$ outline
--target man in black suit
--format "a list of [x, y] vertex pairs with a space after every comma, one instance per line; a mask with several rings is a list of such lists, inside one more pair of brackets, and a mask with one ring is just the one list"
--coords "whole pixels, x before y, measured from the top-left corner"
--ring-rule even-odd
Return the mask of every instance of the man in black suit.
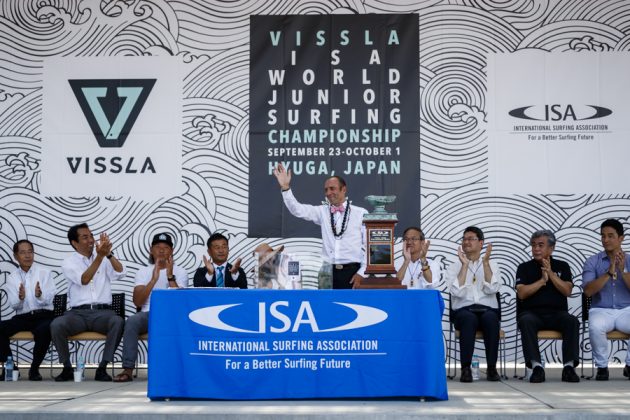
[[243, 289], [247, 289], [247, 279], [244, 271], [240, 266], [241, 262], [240, 258], [235, 261], [234, 265], [227, 263], [229, 252], [229, 247], [227, 238], [223, 235], [219, 233], [214, 233], [209, 238], [207, 242], [209, 260], [204, 254], [203, 258], [204, 266], [196, 270], [193, 281], [194, 287], [237, 287]]

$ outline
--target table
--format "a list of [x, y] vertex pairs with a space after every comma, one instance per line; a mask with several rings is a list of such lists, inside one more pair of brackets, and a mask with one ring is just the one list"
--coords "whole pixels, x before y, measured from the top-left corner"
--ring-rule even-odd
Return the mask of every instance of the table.
[[441, 321], [444, 303], [438, 290], [243, 290], [214, 289], [154, 290], [151, 295], [148, 359], [148, 397], [154, 400], [170, 398], [223, 399], [229, 400], [388, 397], [425, 397], [448, 400]]

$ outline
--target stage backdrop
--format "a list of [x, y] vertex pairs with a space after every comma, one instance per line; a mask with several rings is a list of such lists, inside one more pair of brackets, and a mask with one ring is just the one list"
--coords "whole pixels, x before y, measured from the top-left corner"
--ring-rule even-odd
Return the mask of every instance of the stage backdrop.
[[[356, 205], [366, 207], [365, 196], [372, 194], [398, 196], [398, 201], [387, 210], [398, 213], [400, 226], [415, 224], [419, 213], [419, 181], [418, 14], [370, 15], [357, 16], [346, 15], [320, 16], [252, 16], [250, 22], [250, 117], [249, 203], [261, 203], [280, 187], [271, 172], [280, 163], [293, 174], [292, 187], [297, 198], [306, 203], [319, 204], [323, 197], [323, 179], [333, 175], [341, 176], [347, 183], [349, 199]], [[263, 213], [257, 205], [249, 206], [249, 236], [273, 237], [318, 236], [320, 227], [290, 216], [281, 200], [274, 200]]]
[[[129, 274], [113, 288], [127, 293], [128, 313], [133, 313], [131, 294], [135, 272], [147, 262], [148, 243], [155, 232], [168, 231], [175, 236], [175, 261], [191, 274], [200, 266], [208, 234], [219, 230], [229, 236], [232, 256], [240, 256], [252, 282], [253, 248], [262, 242], [280, 246], [303, 260], [305, 287], [315, 288], [321, 243], [313, 228], [283, 213], [280, 191], [268, 169], [276, 162], [293, 162], [296, 197], [311, 204], [321, 201], [324, 177], [351, 164], [349, 194], [361, 206], [364, 192], [398, 194], [396, 208], [406, 224], [420, 224], [431, 241], [430, 255], [443, 270], [455, 259], [464, 227], [475, 224], [483, 228], [502, 269], [503, 324], [508, 340], [508, 359], [522, 352], [515, 347], [514, 278], [517, 265], [530, 258], [529, 235], [538, 228], [552, 229], [558, 237], [556, 256], [569, 262], [576, 285], [580, 285], [583, 260], [601, 249], [598, 230], [602, 219], [617, 216], [627, 225], [630, 197], [624, 183], [627, 128], [625, 93], [628, 83], [624, 73], [630, 48], [630, 3], [615, 1], [417, 1], [240, 1], [65, 1], [6, 1], [0, 3], [0, 250], [0, 285], [15, 267], [10, 250], [16, 239], [28, 238], [35, 243], [37, 261], [53, 272], [59, 293], [68, 290], [59, 265], [72, 249], [65, 238], [69, 225], [87, 221], [96, 233], [108, 232]], [[401, 131], [396, 142], [339, 143], [339, 133], [356, 129]], [[281, 135], [300, 136], [314, 129], [320, 143], [280, 143]], [[544, 342], [541, 347], [548, 362], [559, 361], [560, 342]], [[576, 286], [570, 300], [570, 312], [580, 315], [580, 294]], [[369, 161], [384, 161], [388, 173], [368, 173]], [[87, 343], [87, 360], [99, 361], [99, 344]], [[619, 363], [626, 355], [616, 341], [610, 355]], [[391, 154], [366, 155], [373, 147], [389, 147]], [[2, 294], [2, 318], [13, 316]], [[366, 122], [366, 112], [377, 108], [378, 119]], [[323, 156], [298, 155], [322, 147]], [[334, 84], [337, 70], [343, 70], [343, 84]], [[328, 89], [328, 104], [316, 93]], [[396, 242], [396, 259], [401, 260], [400, 240]], [[588, 361], [590, 344], [583, 343]]]

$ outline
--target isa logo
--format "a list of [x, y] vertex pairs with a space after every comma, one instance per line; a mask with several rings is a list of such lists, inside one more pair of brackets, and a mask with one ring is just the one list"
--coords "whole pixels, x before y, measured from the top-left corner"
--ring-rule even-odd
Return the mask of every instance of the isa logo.
[[161, 198], [180, 194], [183, 189], [181, 164], [182, 110], [182, 75], [179, 58], [172, 57], [99, 57], [95, 58], [52, 58], [44, 61], [44, 93], [42, 151], [42, 193], [51, 196], [131, 196], [147, 199]]

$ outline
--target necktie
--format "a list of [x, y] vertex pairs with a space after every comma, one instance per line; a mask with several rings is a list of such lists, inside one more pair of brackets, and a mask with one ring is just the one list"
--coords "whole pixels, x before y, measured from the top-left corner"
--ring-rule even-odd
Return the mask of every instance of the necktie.
[[218, 268], [217, 266], [216, 279], [216, 287], [224, 287], [224, 278], [223, 271], [224, 267], [223, 266], [219, 266]]
[[337, 212], [342, 213], [344, 212], [344, 206], [342, 205], [337, 206], [331, 205], [330, 208], [331, 213], [333, 214]]

